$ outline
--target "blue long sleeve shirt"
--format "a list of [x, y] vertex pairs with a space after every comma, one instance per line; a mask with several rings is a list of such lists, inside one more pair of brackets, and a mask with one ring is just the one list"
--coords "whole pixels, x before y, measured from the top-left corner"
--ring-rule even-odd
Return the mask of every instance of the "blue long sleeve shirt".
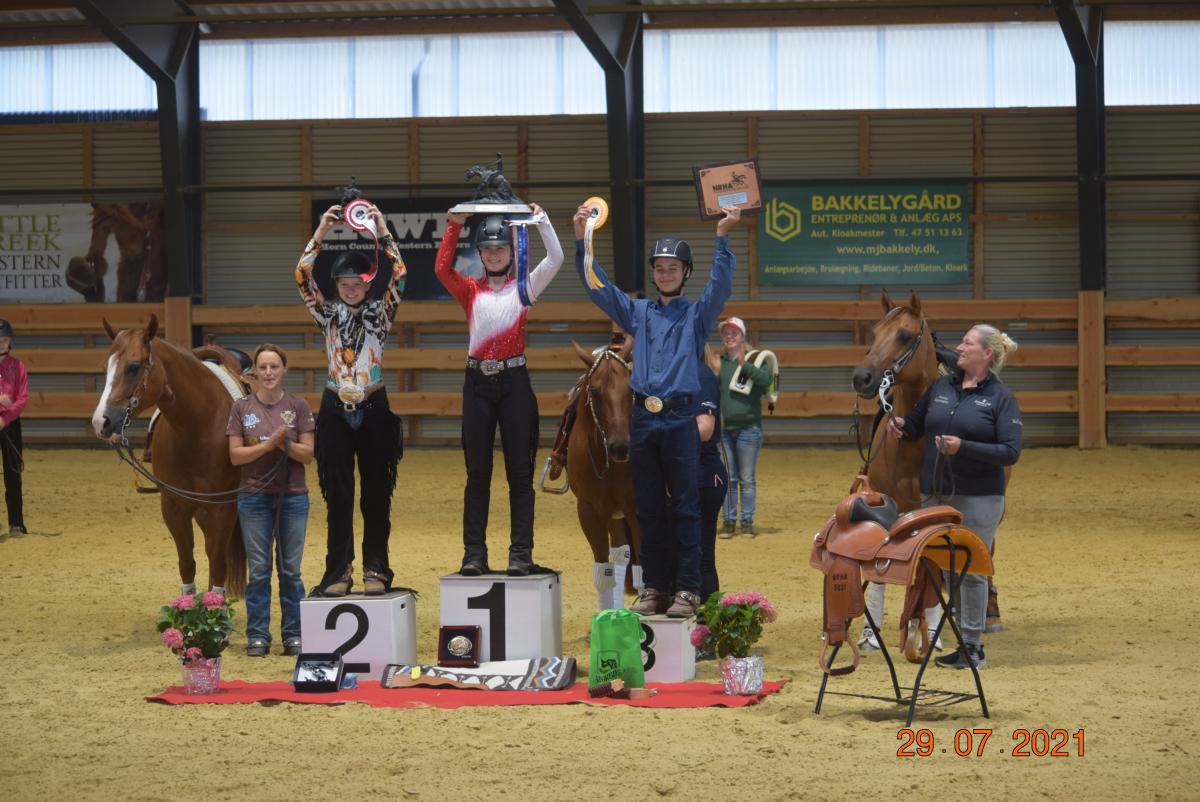
[[736, 261], [727, 236], [717, 236], [710, 277], [696, 303], [692, 305], [683, 295], [663, 304], [656, 300], [632, 299], [611, 282], [598, 263], [592, 263], [596, 274], [604, 286], [595, 290], [588, 288], [584, 270], [584, 240], [576, 240], [575, 265], [581, 281], [591, 300], [634, 339], [631, 387], [637, 393], [666, 399], [676, 395], [697, 395], [700, 389], [697, 367], [706, 341], [732, 291], [732, 276]]

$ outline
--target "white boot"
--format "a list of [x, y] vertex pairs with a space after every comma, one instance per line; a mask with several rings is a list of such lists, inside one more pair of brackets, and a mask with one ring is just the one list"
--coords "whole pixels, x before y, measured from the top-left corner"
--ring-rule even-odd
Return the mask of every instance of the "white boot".
[[593, 582], [597, 592], [597, 606], [598, 610], [616, 609], [612, 607], [614, 584], [614, 564], [610, 563], [593, 563]]
[[[885, 587], [882, 583], [869, 582], [866, 594], [866, 605], [867, 611], [881, 632], [883, 631], [885, 610]], [[868, 623], [864, 619], [863, 630], [858, 643], [860, 650], [865, 652], [878, 651], [880, 647]]]
[[[935, 605], [926, 609], [925, 614], [929, 637], [931, 641], [934, 640], [934, 634], [941, 622], [943, 615], [941, 605]], [[942, 651], [943, 647], [942, 639], [939, 635], [933, 645], [935, 650]]]
[[625, 600], [625, 581], [629, 563], [631, 559], [631, 551], [630, 546], [610, 547], [610, 560], [613, 566], [614, 589], [613, 589], [611, 609], [623, 609]]

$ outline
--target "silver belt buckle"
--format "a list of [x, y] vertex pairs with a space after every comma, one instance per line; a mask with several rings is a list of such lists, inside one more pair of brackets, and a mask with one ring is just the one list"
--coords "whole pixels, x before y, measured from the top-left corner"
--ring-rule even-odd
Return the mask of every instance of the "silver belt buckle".
[[496, 360], [481, 360], [479, 364], [480, 371], [483, 375], [492, 376], [500, 373], [503, 368], [503, 362]]
[[645, 408], [652, 413], [656, 414], [662, 411], [664, 405], [663, 400], [656, 396], [647, 396], [644, 401]]
[[337, 395], [343, 406], [346, 411], [356, 411], [357, 405], [363, 401], [365, 397], [365, 391], [356, 384], [345, 383], [339, 386], [337, 391]]

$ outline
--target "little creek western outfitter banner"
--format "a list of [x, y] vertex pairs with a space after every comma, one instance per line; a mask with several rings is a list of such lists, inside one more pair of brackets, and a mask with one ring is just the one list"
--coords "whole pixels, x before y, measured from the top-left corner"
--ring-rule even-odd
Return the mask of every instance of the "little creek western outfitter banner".
[[766, 187], [763, 213], [758, 228], [758, 284], [763, 285], [947, 284], [969, 282], [969, 193], [967, 184], [879, 185], [842, 185], [783, 185]]

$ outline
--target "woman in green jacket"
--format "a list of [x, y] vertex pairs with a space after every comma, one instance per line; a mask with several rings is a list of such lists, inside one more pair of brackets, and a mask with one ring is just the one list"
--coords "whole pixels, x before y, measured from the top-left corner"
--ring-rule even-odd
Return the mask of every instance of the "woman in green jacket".
[[739, 500], [741, 531], [742, 536], [753, 538], [758, 534], [754, 524], [756, 509], [756, 465], [762, 442], [762, 423], [761, 402], [773, 379], [771, 371], [764, 367], [757, 367], [746, 359], [746, 325], [740, 317], [729, 317], [720, 327], [724, 349], [721, 359], [720, 374], [722, 425], [722, 447], [729, 477], [729, 483], [724, 505], [724, 527], [720, 536], [727, 539], [734, 536], [738, 520]]

